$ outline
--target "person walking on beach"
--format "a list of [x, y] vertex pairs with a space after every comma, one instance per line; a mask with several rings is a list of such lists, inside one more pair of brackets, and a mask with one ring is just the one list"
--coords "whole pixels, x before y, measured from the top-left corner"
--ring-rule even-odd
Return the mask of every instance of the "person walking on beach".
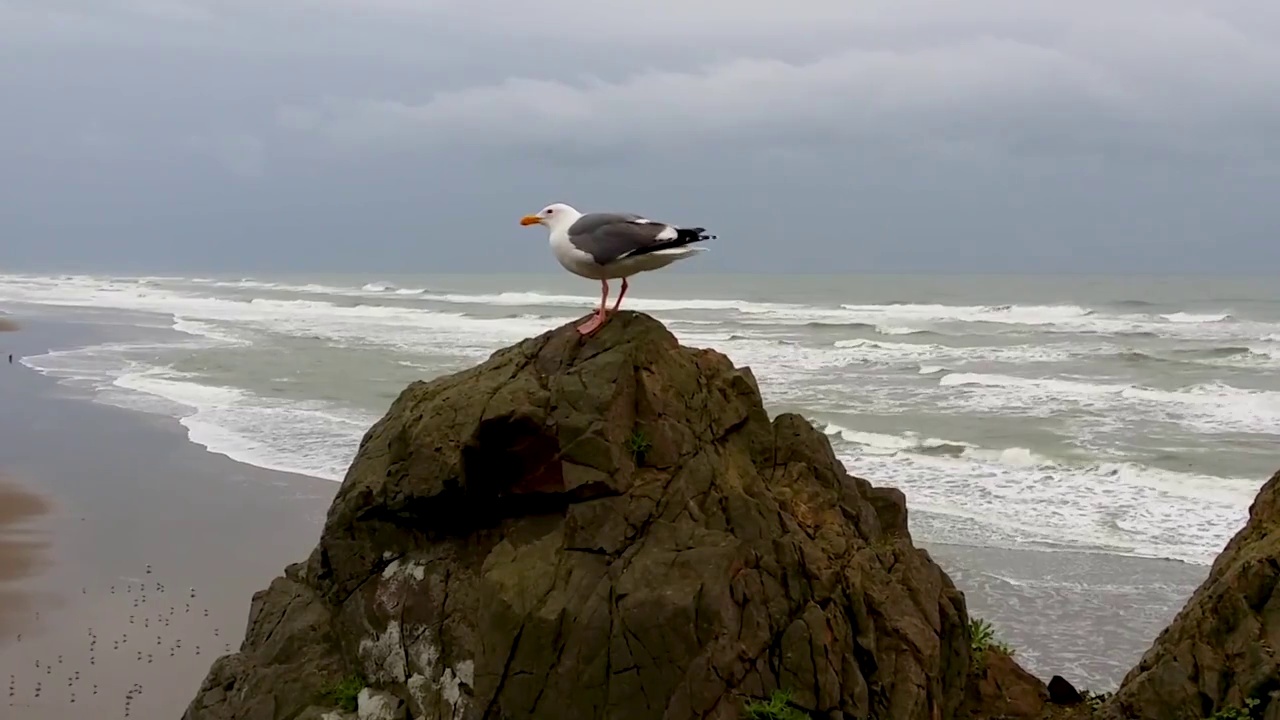
[[10, 353], [8, 356], [8, 360], [9, 364], [12, 364], [13, 362], [13, 355]]

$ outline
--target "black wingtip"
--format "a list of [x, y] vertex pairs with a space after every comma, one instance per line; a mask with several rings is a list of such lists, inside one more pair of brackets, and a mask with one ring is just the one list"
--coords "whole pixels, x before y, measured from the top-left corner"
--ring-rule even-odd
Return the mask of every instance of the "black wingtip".
[[716, 239], [717, 236], [705, 233], [706, 229], [702, 227], [695, 227], [691, 228], [684, 228], [679, 231], [683, 239], [690, 241], [703, 241], [711, 239]]

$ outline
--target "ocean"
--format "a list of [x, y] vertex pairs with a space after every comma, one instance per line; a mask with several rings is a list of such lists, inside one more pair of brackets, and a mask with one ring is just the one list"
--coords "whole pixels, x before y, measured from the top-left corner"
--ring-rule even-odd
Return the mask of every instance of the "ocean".
[[[824, 431], [851, 472], [907, 493], [916, 539], [979, 547], [1065, 550], [1160, 558], [1207, 566], [1243, 523], [1255, 492], [1280, 461], [1280, 289], [1268, 278], [1154, 278], [914, 276], [709, 276], [665, 270], [635, 277], [624, 306], [655, 315], [686, 345], [716, 348], [757, 375], [769, 412], [798, 411]], [[104, 341], [20, 359], [96, 402], [177, 418], [199, 446], [249, 464], [340, 481], [362, 436], [407, 383], [455, 371], [484, 360], [494, 350], [583, 316], [598, 302], [597, 285], [566, 275], [474, 276], [457, 275], [373, 276], [134, 277], [0, 274], [0, 309], [20, 316], [71, 317], [103, 327]]]

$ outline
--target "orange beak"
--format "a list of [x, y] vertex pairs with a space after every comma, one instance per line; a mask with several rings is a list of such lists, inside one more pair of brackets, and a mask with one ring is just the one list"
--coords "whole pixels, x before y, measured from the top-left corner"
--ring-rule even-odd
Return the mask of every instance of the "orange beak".
[[522, 217], [520, 221], [520, 225], [525, 226], [541, 223], [541, 218], [533, 215], [527, 215]]

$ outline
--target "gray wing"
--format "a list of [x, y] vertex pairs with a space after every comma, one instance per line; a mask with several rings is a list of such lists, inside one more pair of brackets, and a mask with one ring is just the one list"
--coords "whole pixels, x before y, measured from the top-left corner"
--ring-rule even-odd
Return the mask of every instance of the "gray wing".
[[597, 264], [606, 265], [631, 254], [643, 254], [654, 250], [681, 245], [682, 233], [674, 226], [646, 219], [639, 215], [627, 213], [587, 213], [568, 228], [568, 239], [577, 248], [591, 255]]

